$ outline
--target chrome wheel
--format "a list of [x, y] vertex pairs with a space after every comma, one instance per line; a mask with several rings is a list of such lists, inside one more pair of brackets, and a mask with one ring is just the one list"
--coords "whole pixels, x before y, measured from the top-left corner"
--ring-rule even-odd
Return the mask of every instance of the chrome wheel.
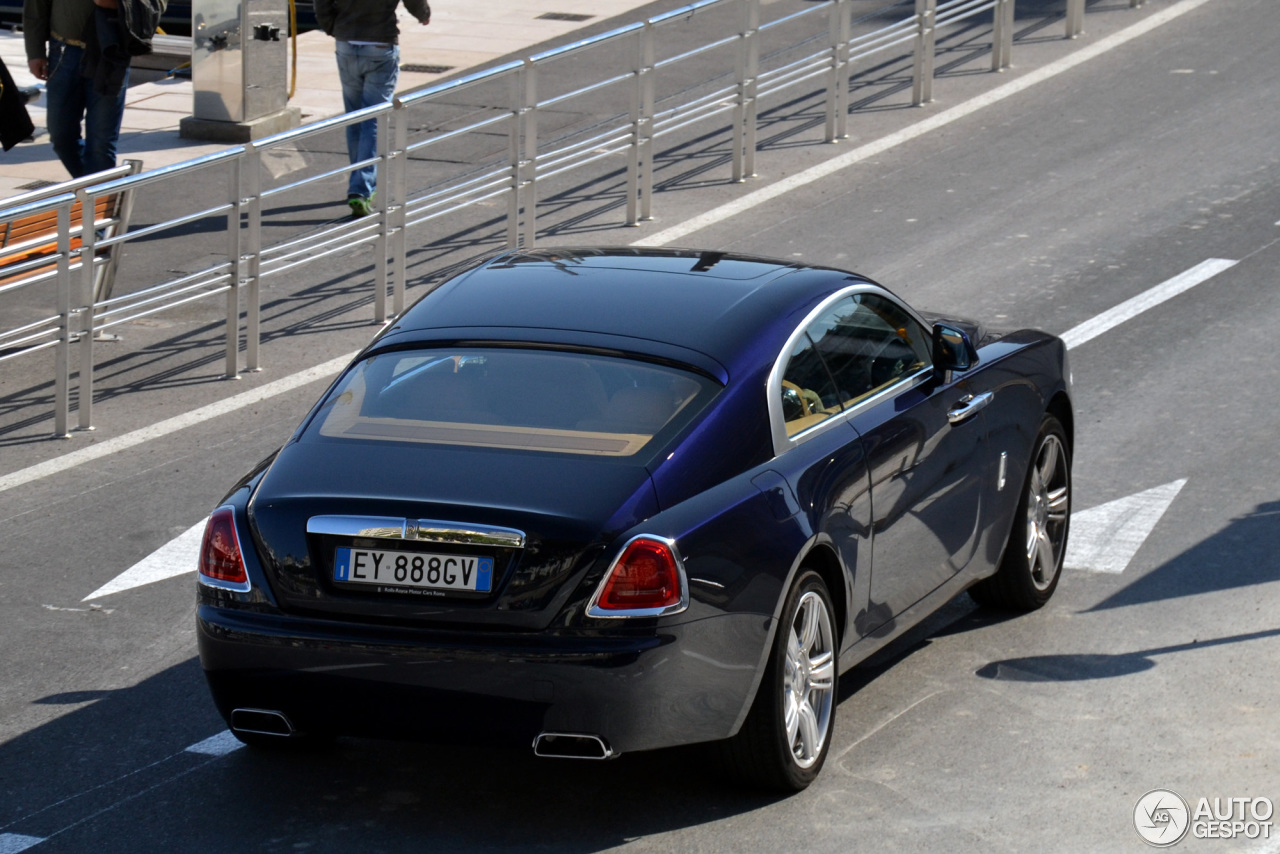
[[804, 567], [792, 582], [779, 613], [779, 621], [760, 686], [750, 711], [737, 735], [718, 745], [726, 768], [736, 780], [773, 791], [794, 792], [806, 788], [819, 774], [831, 745], [836, 710], [839, 640], [836, 613], [827, 585], [817, 572]]
[[1071, 452], [1066, 433], [1060, 421], [1051, 414], [1046, 414], [1034, 444], [1003, 556], [995, 574], [980, 581], [969, 589], [969, 593], [979, 604], [1020, 611], [1030, 611], [1041, 607], [1051, 598], [1059, 581], [1069, 533], [1071, 496]]
[[1051, 433], [1045, 436], [1034, 461], [1028, 482], [1028, 492], [1026, 498], [1026, 527], [1025, 552], [1032, 582], [1036, 590], [1043, 592], [1051, 587], [1057, 576], [1065, 548], [1070, 498], [1068, 465], [1064, 445], [1056, 434]]
[[824, 599], [816, 591], [808, 591], [800, 600], [790, 625], [782, 687], [783, 716], [786, 736], [793, 760], [802, 769], [811, 768], [822, 754], [830, 728], [836, 678], [835, 669], [834, 636], [831, 617]]

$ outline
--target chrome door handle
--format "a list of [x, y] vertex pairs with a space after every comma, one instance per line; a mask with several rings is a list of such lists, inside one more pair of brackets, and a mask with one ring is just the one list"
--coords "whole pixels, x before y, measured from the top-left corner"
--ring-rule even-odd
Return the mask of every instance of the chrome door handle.
[[950, 424], [955, 425], [964, 422], [990, 403], [993, 399], [993, 393], [985, 392], [977, 396], [967, 395], [962, 399], [957, 406], [948, 411], [948, 420]]

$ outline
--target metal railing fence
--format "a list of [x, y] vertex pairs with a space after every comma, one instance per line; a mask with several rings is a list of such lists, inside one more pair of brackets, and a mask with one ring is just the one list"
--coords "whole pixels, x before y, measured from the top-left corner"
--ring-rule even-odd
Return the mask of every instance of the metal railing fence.
[[[225, 293], [225, 376], [237, 377], [243, 301], [245, 370], [260, 370], [262, 283], [362, 244], [374, 246], [374, 321], [382, 322], [404, 311], [409, 230], [494, 199], [506, 199], [506, 245], [532, 247], [537, 236], [538, 184], [611, 157], [625, 160], [625, 221], [629, 225], [651, 218], [657, 141], [692, 126], [729, 118], [732, 180], [753, 176], [761, 100], [817, 83], [823, 92], [826, 141], [847, 137], [850, 81], [858, 64], [891, 49], [910, 45], [913, 105], [931, 101], [937, 29], [991, 11], [993, 71], [1010, 65], [1015, 0], [890, 0], [869, 14], [854, 17], [854, 0], [829, 0], [761, 24], [761, 0], [699, 0], [687, 6], [589, 38], [408, 94], [385, 104], [342, 115], [176, 165], [133, 176], [110, 178], [42, 201], [0, 209], [0, 224], [51, 210], [58, 218], [56, 257], [0, 268], [0, 291], [56, 280], [54, 314], [0, 334], [0, 361], [55, 347], [55, 435], [67, 436], [73, 344], [78, 348], [78, 427], [91, 430], [95, 336], [109, 327]], [[93, 298], [92, 273], [100, 251], [213, 217], [226, 217], [226, 255], [201, 269], [125, 295]], [[226, 197], [196, 211], [103, 240], [72, 222], [71, 206], [77, 199], [89, 210], [103, 196], [189, 179], [194, 172], [217, 165], [231, 168]], [[373, 164], [384, 196], [374, 215], [332, 223], [267, 244], [264, 235], [264, 208]], [[263, 159], [364, 121], [378, 123], [377, 152], [370, 158], [264, 188]], [[419, 191], [409, 190], [410, 163], [439, 148], [482, 137], [505, 137], [505, 152], [442, 177]], [[477, 88], [496, 85], [506, 89], [507, 103], [486, 105], [479, 117], [426, 131], [411, 140], [411, 115]], [[670, 31], [691, 17], [713, 13], [730, 15], [738, 24], [721, 37], [659, 56], [659, 47], [677, 43]], [[608, 56], [612, 73], [543, 98], [539, 88], [574, 82], [572, 75], [556, 77], [557, 67], [588, 52]], [[539, 119], [552, 110], [585, 103], [605, 107], [591, 125], [555, 135], [540, 134]], [[1081, 33], [1085, 0], [1065, 0], [1066, 38]], [[699, 61], [721, 70], [691, 87], [680, 82]], [[674, 91], [660, 96], [662, 81], [673, 81]]]

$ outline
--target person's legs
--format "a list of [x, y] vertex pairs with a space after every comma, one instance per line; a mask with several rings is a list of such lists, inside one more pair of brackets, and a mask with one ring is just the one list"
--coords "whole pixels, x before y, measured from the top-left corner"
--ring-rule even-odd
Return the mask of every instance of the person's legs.
[[[363, 78], [361, 67], [360, 47], [343, 41], [338, 41], [336, 47], [336, 55], [343, 100], [344, 112], [351, 112], [362, 107]], [[349, 162], [355, 163], [358, 159], [360, 134], [358, 125], [348, 125], [345, 130]], [[349, 195], [359, 195], [354, 172], [349, 177]]]
[[83, 162], [87, 174], [114, 168], [117, 164], [117, 146], [123, 117], [128, 80], [127, 69], [120, 92], [116, 97], [105, 97], [95, 92], [89, 80], [85, 82], [86, 104], [84, 135]]
[[90, 173], [84, 160], [84, 144], [81, 138], [81, 121], [84, 115], [86, 86], [80, 74], [80, 65], [84, 50], [51, 39], [49, 54], [49, 74], [46, 86], [46, 124], [54, 151], [74, 179]]
[[[340, 78], [343, 92], [344, 108], [347, 112], [390, 101], [398, 78], [399, 52], [397, 46], [355, 45], [339, 41], [337, 52]], [[349, 159], [353, 163], [374, 158], [377, 150], [377, 120], [368, 120], [346, 128]], [[349, 176], [348, 195], [354, 213], [361, 214], [369, 212], [367, 202], [374, 196], [377, 167], [372, 164], [353, 171]]]
[[[399, 53], [397, 45], [390, 45], [386, 47], [364, 46], [365, 53], [362, 99], [362, 106], [370, 106], [391, 101], [398, 77]], [[369, 120], [360, 124], [359, 156], [361, 160], [374, 158], [377, 153], [377, 120]], [[360, 195], [368, 199], [372, 198], [376, 188], [376, 165], [368, 165], [357, 173], [363, 190]]]

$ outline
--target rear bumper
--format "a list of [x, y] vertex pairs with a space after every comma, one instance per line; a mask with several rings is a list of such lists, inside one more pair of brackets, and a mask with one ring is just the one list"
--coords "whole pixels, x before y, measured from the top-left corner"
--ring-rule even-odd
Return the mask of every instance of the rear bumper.
[[617, 753], [723, 739], [735, 733], [754, 694], [768, 636], [768, 619], [758, 615], [723, 615], [670, 627], [620, 628], [609, 632], [505, 635], [415, 630], [307, 619], [201, 604], [197, 614], [199, 655], [219, 710], [226, 719], [234, 708], [281, 710], [298, 730], [402, 739], [529, 746], [541, 731], [598, 734]]

